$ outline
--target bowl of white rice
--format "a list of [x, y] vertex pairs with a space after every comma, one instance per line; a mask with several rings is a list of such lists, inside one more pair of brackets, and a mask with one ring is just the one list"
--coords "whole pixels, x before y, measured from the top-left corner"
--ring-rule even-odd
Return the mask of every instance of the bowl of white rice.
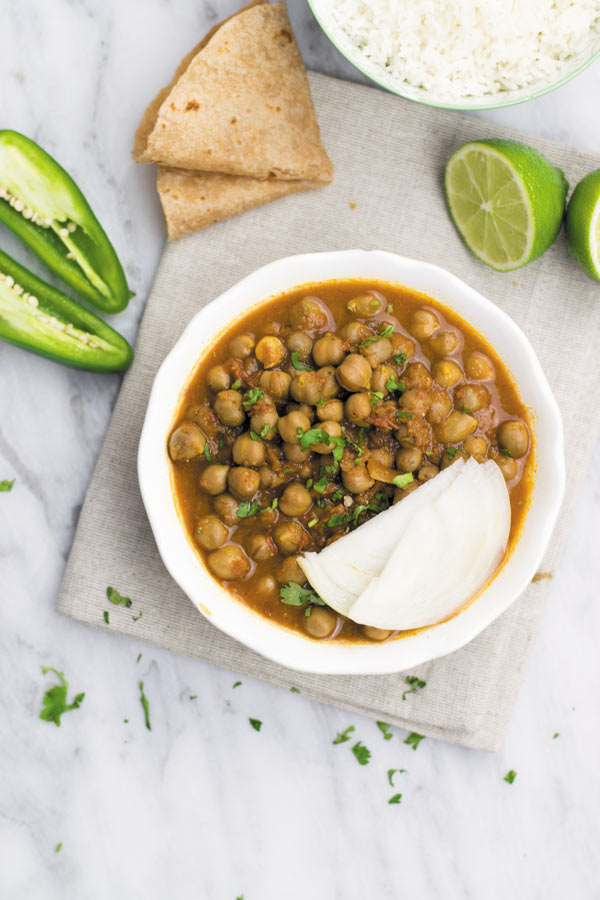
[[600, 0], [308, 0], [315, 17], [333, 44], [356, 68], [379, 85], [403, 97], [432, 106], [455, 109], [489, 109], [524, 102], [556, 88], [575, 76], [600, 56]]

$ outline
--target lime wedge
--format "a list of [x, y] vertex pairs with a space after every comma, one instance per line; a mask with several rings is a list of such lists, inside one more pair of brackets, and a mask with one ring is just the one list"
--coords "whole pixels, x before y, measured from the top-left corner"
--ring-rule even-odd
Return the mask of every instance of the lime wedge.
[[585, 272], [594, 280], [600, 281], [600, 169], [589, 174], [577, 185], [569, 202], [565, 223], [566, 237], [571, 254]]
[[446, 198], [452, 219], [468, 248], [486, 264], [499, 271], [512, 271], [539, 257], [556, 239], [561, 227], [568, 184], [562, 171], [554, 166], [539, 151], [518, 142], [505, 140], [482, 140], [465, 144], [451, 156], [446, 166], [445, 179]]

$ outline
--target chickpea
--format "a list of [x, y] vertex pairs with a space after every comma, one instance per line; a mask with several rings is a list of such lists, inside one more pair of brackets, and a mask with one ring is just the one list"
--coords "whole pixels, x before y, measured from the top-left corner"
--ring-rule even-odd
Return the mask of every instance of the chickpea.
[[427, 416], [427, 420], [432, 424], [438, 424], [449, 414], [452, 408], [452, 401], [450, 397], [444, 390], [434, 389], [430, 392], [431, 404]]
[[516, 420], [506, 420], [499, 425], [497, 431], [498, 440], [500, 447], [508, 452], [508, 454], [514, 458], [521, 458], [528, 452], [529, 446], [529, 436], [527, 428], [523, 422]]
[[300, 482], [291, 482], [284, 490], [280, 498], [279, 507], [282, 513], [291, 517], [301, 516], [309, 510], [312, 504], [312, 498], [308, 490]]
[[[341, 427], [338, 421], [326, 421], [321, 424], [320, 428], [332, 437], [341, 437]], [[332, 446], [331, 443], [322, 442], [322, 443], [311, 445], [311, 450], [319, 454], [330, 454]]]
[[266, 534], [257, 533], [249, 536], [246, 542], [246, 550], [250, 557], [256, 561], [264, 561], [271, 558], [276, 555], [277, 549], [272, 538]]
[[378, 449], [371, 450], [369, 454], [369, 459], [374, 460], [387, 467], [392, 468], [394, 464], [394, 455], [390, 450], [383, 448], [376, 448]]
[[448, 444], [459, 443], [464, 440], [476, 430], [478, 425], [477, 419], [469, 414], [456, 411], [453, 411], [444, 421], [436, 426], [436, 436], [441, 443]]
[[213, 391], [217, 392], [229, 389], [231, 384], [231, 378], [229, 374], [222, 365], [215, 365], [208, 370], [207, 377], [207, 381], [209, 386]]
[[389, 365], [381, 364], [374, 369], [371, 381], [371, 390], [375, 392], [380, 392], [386, 397], [389, 393], [387, 385], [391, 377], [396, 382], [396, 370]]
[[407, 360], [414, 355], [415, 348], [415, 344], [413, 340], [407, 336], [399, 332], [396, 332], [389, 337], [392, 344], [392, 353], [394, 356], [398, 355], [402, 356]]
[[290, 556], [283, 560], [276, 572], [276, 577], [280, 583], [296, 582], [303, 585], [306, 581], [306, 577], [299, 565], [297, 561], [298, 557], [294, 556]]
[[228, 465], [210, 464], [200, 473], [199, 484], [200, 488], [205, 492], [211, 495], [217, 495], [223, 493], [226, 489], [228, 475], [230, 467]]
[[256, 346], [255, 352], [255, 356], [265, 369], [272, 369], [281, 364], [285, 357], [286, 353], [285, 346], [279, 338], [274, 336], [265, 336], [260, 339]]
[[290, 353], [295, 352], [300, 360], [306, 360], [310, 356], [313, 344], [312, 338], [304, 332], [300, 331], [296, 331], [289, 335], [286, 341], [287, 347]]
[[383, 641], [390, 637], [394, 632], [391, 630], [383, 629], [370, 626], [362, 626], [362, 630], [364, 634], [369, 640], [378, 641]]
[[320, 406], [317, 406], [316, 410], [317, 418], [321, 421], [329, 421], [340, 422], [343, 420], [344, 412], [344, 406], [341, 400], [337, 399], [329, 399]]
[[228, 486], [229, 490], [237, 499], [244, 500], [250, 499], [258, 491], [260, 484], [260, 477], [258, 472], [253, 469], [243, 466], [239, 466], [231, 469], [228, 476]]
[[308, 372], [301, 372], [293, 377], [290, 388], [291, 395], [297, 402], [316, 405], [321, 398], [328, 399], [336, 394], [338, 389], [335, 380], [333, 367], [324, 367], [316, 371]]
[[324, 330], [327, 325], [328, 317], [320, 302], [316, 298], [306, 297], [295, 303], [290, 312], [290, 322], [293, 328], [305, 330]]
[[494, 377], [494, 369], [491, 363], [485, 356], [478, 354], [472, 354], [465, 360], [465, 373], [470, 379], [477, 380], [492, 380]]
[[396, 468], [405, 473], [417, 471], [423, 459], [423, 454], [418, 448], [406, 448], [396, 452], [395, 460]]
[[218, 418], [214, 411], [207, 405], [189, 407], [187, 411], [186, 416], [195, 422], [207, 436], [215, 436], [219, 431], [221, 426]]
[[246, 415], [243, 407], [242, 396], [238, 391], [232, 390], [226, 390], [218, 393], [214, 403], [215, 412], [222, 424], [233, 427], [241, 425], [244, 422]]
[[285, 458], [288, 462], [300, 464], [306, 462], [311, 455], [311, 449], [302, 450], [300, 444], [284, 443], [283, 446], [283, 450]]
[[241, 547], [235, 544], [229, 544], [221, 548], [210, 553], [208, 557], [208, 564], [210, 568], [217, 577], [223, 580], [230, 581], [238, 581], [243, 579], [249, 574], [251, 567], [250, 563]]
[[466, 439], [463, 444], [463, 448], [468, 455], [473, 457], [478, 461], [483, 461], [487, 454], [488, 444], [485, 438], [474, 434]]
[[232, 357], [239, 359], [243, 359], [251, 355], [255, 345], [254, 335], [244, 334], [238, 335], [231, 340], [229, 346], [229, 351]]
[[350, 492], [354, 494], [359, 494], [369, 489], [375, 483], [373, 478], [370, 475], [365, 465], [359, 464], [346, 471], [342, 471], [342, 482], [345, 488]]
[[501, 453], [497, 453], [492, 457], [499, 467], [506, 481], [511, 481], [518, 475], [518, 466], [516, 460]]
[[261, 440], [254, 440], [249, 433], [244, 433], [236, 438], [232, 448], [232, 454], [233, 460], [237, 465], [258, 467], [264, 464], [266, 454], [264, 445]]
[[276, 402], [281, 402], [288, 398], [291, 380], [291, 376], [287, 373], [280, 370], [272, 370], [263, 372], [260, 378], [259, 385], [262, 391]]
[[313, 346], [312, 351], [313, 359], [318, 366], [335, 365], [339, 364], [345, 356], [345, 352], [342, 339], [336, 335], [329, 332], [322, 337], [316, 340]]
[[408, 449], [415, 448], [423, 450], [428, 446], [431, 435], [431, 427], [427, 421], [420, 416], [413, 414], [413, 418], [409, 420], [401, 421], [394, 434], [401, 446]]
[[310, 608], [310, 614], [303, 619], [304, 626], [308, 634], [315, 639], [324, 639], [330, 637], [337, 625], [337, 618], [334, 612], [330, 609], [318, 606], [314, 606]]
[[288, 444], [299, 444], [300, 438], [299, 432], [304, 433], [310, 429], [310, 421], [304, 413], [299, 411], [293, 411], [279, 418], [277, 425], [278, 430], [282, 440]]
[[439, 321], [436, 315], [428, 309], [419, 309], [414, 312], [411, 317], [411, 321], [409, 330], [417, 340], [421, 341], [430, 337], [439, 327]]
[[335, 397], [339, 392], [339, 388], [336, 376], [336, 369], [332, 366], [325, 366], [318, 369], [317, 376], [318, 374], [321, 385], [321, 398], [326, 400]]
[[268, 464], [260, 467], [258, 471], [260, 480], [260, 487], [264, 489], [275, 488], [282, 484], [284, 480], [283, 475], [276, 471]]
[[273, 532], [273, 538], [278, 548], [281, 553], [287, 555], [298, 552], [302, 547], [306, 539], [306, 535], [300, 524], [295, 521], [290, 521], [286, 522], [280, 522], [275, 528]]
[[363, 342], [371, 333], [368, 327], [363, 322], [349, 322], [341, 329], [340, 334], [343, 340], [348, 341], [350, 344], [357, 345]]
[[365, 357], [359, 354], [353, 353], [347, 356], [337, 369], [336, 376], [339, 383], [344, 389], [353, 392], [361, 391], [369, 388], [372, 374], [372, 369]]
[[439, 473], [439, 469], [436, 465], [427, 463], [420, 468], [418, 472], [417, 477], [419, 482], [424, 482], [430, 480], [434, 477]]
[[456, 409], [469, 412], [475, 412], [488, 407], [491, 400], [490, 394], [485, 386], [477, 384], [466, 384], [457, 388], [454, 392], [454, 405]]
[[366, 359], [371, 367], [375, 368], [386, 361], [392, 355], [392, 344], [388, 337], [384, 337], [373, 342], [364, 347], [360, 347], [360, 352]]
[[436, 354], [440, 356], [446, 356], [455, 352], [459, 345], [459, 335], [454, 331], [442, 330], [434, 334], [429, 339], [429, 345]]
[[463, 374], [460, 368], [454, 361], [445, 359], [437, 362], [433, 365], [432, 370], [433, 377], [436, 383], [442, 387], [447, 388], [455, 385], [462, 379]]
[[255, 586], [256, 591], [260, 596], [269, 599], [279, 594], [279, 588], [276, 580], [273, 576], [267, 575], [258, 579]]
[[376, 315], [382, 309], [383, 305], [382, 301], [374, 293], [365, 293], [351, 299], [347, 304], [348, 311], [362, 318], [369, 318]]
[[433, 381], [432, 377], [426, 366], [418, 362], [407, 365], [401, 376], [406, 388], [420, 388], [428, 391], [432, 387]]
[[276, 437], [276, 428], [279, 418], [276, 408], [265, 399], [256, 405], [254, 413], [251, 418], [250, 423], [251, 430], [258, 435], [264, 440], [271, 441]]
[[418, 415], [424, 416], [428, 411], [431, 404], [431, 398], [429, 393], [422, 389], [410, 388], [404, 392], [400, 398], [399, 403], [400, 407], [415, 413]]
[[206, 550], [214, 550], [219, 548], [225, 544], [229, 533], [227, 528], [219, 518], [215, 515], [210, 514], [200, 517], [197, 522], [194, 536], [197, 542]]
[[304, 414], [308, 418], [310, 423], [313, 423], [315, 416], [315, 408], [307, 403], [288, 403], [285, 409], [286, 414], [296, 411]]
[[237, 515], [238, 505], [238, 501], [228, 493], [223, 493], [216, 497], [213, 503], [216, 512], [222, 521], [227, 525], [231, 527], [239, 523], [240, 519]]
[[349, 421], [362, 427], [367, 427], [369, 424], [369, 418], [371, 411], [371, 398], [369, 392], [358, 392], [350, 395], [345, 403], [345, 414]]
[[187, 462], [203, 454], [206, 443], [206, 437], [199, 427], [195, 423], [188, 421], [183, 421], [172, 433], [169, 440], [169, 453], [172, 460], [179, 462]]

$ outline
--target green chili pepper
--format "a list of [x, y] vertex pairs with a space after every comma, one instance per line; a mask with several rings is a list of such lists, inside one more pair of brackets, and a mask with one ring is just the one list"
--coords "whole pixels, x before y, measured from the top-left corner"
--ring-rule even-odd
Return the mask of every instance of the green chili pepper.
[[117, 313], [125, 308], [131, 296], [121, 264], [113, 247], [82, 193], [67, 172], [45, 151], [29, 138], [13, 130], [0, 130], [0, 220], [35, 253], [48, 268], [86, 301], [107, 313]]
[[44, 356], [75, 367], [97, 371], [118, 371], [129, 367], [134, 353], [127, 341], [97, 316], [76, 301], [37, 277], [0, 250], [0, 338]]

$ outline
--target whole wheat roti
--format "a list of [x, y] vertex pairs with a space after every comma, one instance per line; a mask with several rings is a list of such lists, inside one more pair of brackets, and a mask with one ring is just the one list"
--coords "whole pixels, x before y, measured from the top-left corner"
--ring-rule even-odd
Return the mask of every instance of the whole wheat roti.
[[334, 171], [321, 142], [318, 124], [302, 59], [294, 38], [286, 9], [281, 3], [259, 2], [246, 7], [212, 31], [181, 64], [171, 85], [161, 91], [148, 108], [137, 131], [133, 156], [139, 162], [156, 162], [173, 168], [247, 176], [261, 179], [310, 180], [328, 184]]
[[174, 240], [184, 235], [288, 194], [322, 187], [321, 182], [302, 180], [292, 181], [274, 180], [261, 180], [253, 178], [219, 173], [192, 173], [158, 166], [157, 187], [162, 205], [169, 240]]

